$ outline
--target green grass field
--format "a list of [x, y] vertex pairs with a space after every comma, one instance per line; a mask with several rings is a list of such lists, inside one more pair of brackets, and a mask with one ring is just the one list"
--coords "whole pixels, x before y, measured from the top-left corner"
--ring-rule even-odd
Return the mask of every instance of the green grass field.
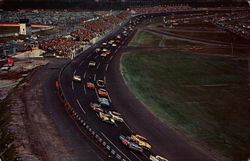
[[199, 43], [196, 43], [183, 40], [168, 38], [165, 37], [160, 35], [154, 34], [150, 32], [142, 30], [142, 31], [137, 32], [135, 36], [129, 44], [129, 46], [137, 46], [135, 47], [142, 46], [155, 46], [164, 47], [176, 45], [181, 45], [179, 46], [186, 45], [199, 45]]
[[232, 161], [246, 160], [250, 155], [249, 147], [250, 147], [250, 117], [249, 106], [250, 108], [249, 95], [250, 91], [249, 86], [249, 73], [247, 60], [237, 60], [230, 57], [224, 57], [206, 56], [182, 51], [168, 50], [161, 50], [157, 51], [139, 51], [124, 55], [121, 63], [125, 81], [139, 99], [140, 99], [155, 113], [169, 124], [174, 127], [179, 131], [183, 132], [189, 137], [204, 145], [208, 146], [216, 152]]

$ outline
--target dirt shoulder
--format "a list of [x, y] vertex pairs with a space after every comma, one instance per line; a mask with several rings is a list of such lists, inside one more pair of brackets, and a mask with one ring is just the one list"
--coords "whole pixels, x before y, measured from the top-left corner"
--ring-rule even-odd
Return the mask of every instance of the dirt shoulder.
[[[43, 92], [43, 87], [42, 78], [38, 77], [34, 77], [34, 71], [27, 79], [27, 80], [18, 87], [15, 92], [11, 97], [11, 109], [12, 119], [10, 128], [15, 137], [16, 145], [16, 150], [17, 154], [22, 160], [31, 161], [45, 160], [48, 161], [57, 161], [71, 160], [71, 151], [66, 144], [64, 140], [60, 134], [49, 113], [44, 107]], [[46, 70], [51, 70], [51, 68], [47, 68], [48, 65], [39, 69], [41, 70], [45, 70], [45, 72], [49, 72]], [[57, 66], [54, 66], [53, 69], [58, 71], [61, 69]]]
[[[5, 158], [13, 158], [8, 155], [16, 156], [12, 159], [16, 158], [27, 161], [40, 161], [38, 160], [54, 161], [58, 160], [59, 161], [67, 160], [69, 154], [70, 156], [70, 151], [65, 144], [65, 142], [62, 137], [60, 137], [59, 133], [50, 116], [43, 106], [43, 99], [42, 84], [38, 77], [35, 81], [32, 77], [38, 70], [44, 70], [44, 65], [47, 64], [47, 60], [33, 68], [29, 68], [29, 70], [13, 70], [12, 73], [4, 73], [1, 78], [5, 78], [5, 81], [14, 81], [17, 86], [13, 89], [9, 88], [9, 92], [12, 90], [11, 95], [7, 97], [8, 101], [6, 108], [9, 107], [10, 119], [8, 125], [8, 129], [11, 134], [12, 140], [13, 142], [8, 145], [14, 145], [15, 149], [15, 152], [7, 154], [3, 153], [1, 157], [5, 160]], [[21, 74], [25, 71], [25, 75]], [[26, 64], [23, 61], [22, 64]], [[4, 93], [8, 93], [8, 89], [7, 91]], [[15, 75], [16, 77], [12, 76]]]
[[[70, 118], [68, 113], [64, 109], [64, 105], [58, 93], [55, 83], [58, 78], [58, 75], [62, 66], [67, 62], [67, 60], [57, 59], [49, 59], [47, 64], [28, 71], [22, 79], [22, 80], [2, 102], [0, 105], [0, 117], [0, 129], [6, 129], [6, 137], [0, 140], [5, 142], [0, 142], [0, 158], [4, 161], [20, 160], [31, 161], [82, 161], [89, 160], [93, 161], [108, 160], [109, 158], [97, 147], [92, 143], [88, 137], [85, 137], [74, 123], [74, 121]], [[2, 117], [4, 120], [5, 127], [1, 126]], [[7, 114], [2, 115], [2, 111]], [[2, 148], [2, 144], [7, 145]]]

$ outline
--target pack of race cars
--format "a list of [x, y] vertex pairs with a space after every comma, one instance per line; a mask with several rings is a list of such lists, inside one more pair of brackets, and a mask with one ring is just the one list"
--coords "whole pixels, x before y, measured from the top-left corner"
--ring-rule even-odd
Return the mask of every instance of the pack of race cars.
[[[98, 80], [94, 83], [95, 82], [88, 82], [86, 83], [86, 87], [90, 90], [95, 90], [97, 97], [98, 102], [90, 102], [89, 106], [103, 122], [114, 125], [117, 123], [124, 123], [124, 119], [123, 119], [121, 114], [120, 113], [115, 111], [109, 110], [106, 108], [111, 106], [111, 101], [108, 92], [105, 88], [105, 82], [102, 80]], [[138, 135], [125, 136], [121, 135], [119, 138], [123, 144], [127, 146], [129, 149], [141, 152], [143, 152], [143, 150], [150, 150], [152, 146], [148, 143], [146, 138], [142, 136]], [[81, 80], [80, 76], [73, 76], [73, 80], [78, 81], [76, 82], [81, 82]]]
[[120, 135], [119, 138], [123, 144], [129, 148], [129, 149], [140, 152], [143, 152], [143, 150], [150, 150], [152, 148], [150, 144], [148, 142], [147, 144], [147, 139], [144, 137], [140, 135], [135, 134], [135, 135], [128, 136]]
[[[95, 91], [97, 97], [97, 101], [95, 102], [90, 102], [89, 106], [100, 120], [108, 124], [115, 125], [125, 123], [125, 122], [122, 116], [119, 112], [111, 110], [110, 106], [112, 106], [108, 91], [105, 88], [105, 81], [103, 80], [98, 80], [94, 82], [93, 81], [89, 81], [85, 84], [88, 90], [92, 90]], [[121, 135], [120, 134], [119, 139], [123, 145], [124, 145], [130, 150], [132, 150], [138, 152], [143, 152], [144, 150], [148, 151], [151, 150], [152, 146], [148, 143], [146, 138], [140, 135], [134, 134], [128, 136]], [[130, 27], [124, 29], [124, 30], [121, 34], [116, 36], [115, 40], [111, 40], [102, 43], [102, 47], [99, 47], [95, 49], [94, 53], [98, 54], [102, 57], [106, 57], [111, 54], [111, 50], [107, 48], [108, 44], [111, 47], [116, 47], [121, 41], [122, 36], [125, 37], [128, 35], [128, 32], [133, 30], [133, 29], [130, 25]], [[149, 160], [155, 161], [160, 160], [164, 161], [168, 161], [168, 160], [162, 157], [158, 156], [150, 156]], [[82, 82], [81, 76], [75, 75], [74, 74], [73, 79], [73, 80], [77, 82]], [[89, 61], [88, 64], [88, 68], [92, 68], [96, 66], [96, 62], [94, 61]]]
[[[94, 83], [95, 82], [88, 82], [86, 83], [86, 87], [91, 90], [95, 90], [97, 97], [98, 102], [91, 102], [89, 106], [92, 110], [96, 112], [98, 117], [104, 122], [111, 124], [122, 123], [124, 122], [124, 120], [121, 115], [121, 114], [115, 111], [111, 111], [104, 108], [112, 106], [111, 105], [111, 101], [108, 92], [105, 88], [105, 82], [102, 80], [98, 80]], [[73, 80], [77, 82], [81, 82], [81, 77], [76, 75], [74, 75], [73, 78]]]

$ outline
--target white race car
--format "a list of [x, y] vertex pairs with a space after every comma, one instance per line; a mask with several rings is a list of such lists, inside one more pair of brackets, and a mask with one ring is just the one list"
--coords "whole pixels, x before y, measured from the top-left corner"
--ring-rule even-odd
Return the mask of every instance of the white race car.
[[102, 112], [99, 112], [98, 117], [103, 121], [110, 124], [115, 124], [115, 120], [113, 119], [112, 118], [109, 114], [106, 114]]
[[152, 155], [151, 154], [149, 159], [152, 161], [169, 161], [169, 160], [158, 155], [154, 156]]
[[96, 62], [92, 61], [90, 61], [89, 64], [89, 66], [95, 66], [96, 64]]
[[105, 42], [103, 42], [102, 45], [105, 46], [108, 44]]
[[120, 113], [113, 111], [109, 111], [108, 114], [110, 114], [115, 121], [123, 123], [124, 121], [124, 119], [122, 118]]
[[108, 51], [109, 50], [105, 48], [101, 50], [103, 51], [104, 52]]
[[73, 80], [77, 82], [81, 82], [81, 77], [77, 75], [74, 75], [73, 78]]
[[102, 53], [101, 56], [102, 57], [106, 57], [108, 55], [106, 53]]

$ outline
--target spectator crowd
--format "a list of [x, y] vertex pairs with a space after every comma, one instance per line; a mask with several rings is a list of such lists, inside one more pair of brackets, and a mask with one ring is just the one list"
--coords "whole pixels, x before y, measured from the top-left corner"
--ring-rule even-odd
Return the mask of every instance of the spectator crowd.
[[170, 6], [166, 5], [167, 6], [161, 6], [147, 7], [135, 8], [131, 8], [131, 10], [135, 11], [137, 14], [152, 13], [166, 12], [171, 11], [188, 10], [193, 9], [188, 5], [174, 5]]
[[76, 38], [77, 41], [85, 41], [83, 42], [87, 43], [96, 36], [94, 32], [90, 32], [85, 30], [86, 29], [79, 29], [73, 32], [71, 32], [71, 36]]
[[50, 54], [54, 56], [55, 54], [61, 56], [67, 57], [71, 57], [72, 53], [74, 53], [81, 49], [79, 48], [81, 47], [80, 42], [76, 41], [74, 41], [71, 39], [64, 37], [61, 36], [53, 39], [41, 42], [38, 44], [41, 49], [45, 50]]
[[110, 27], [111, 27], [111, 24], [105, 23], [104, 21], [100, 20], [94, 20], [96, 21], [91, 21], [86, 23], [82, 26], [85, 26], [83, 27], [91, 31], [96, 32], [102, 33]]
[[49, 52], [54, 52], [59, 55], [67, 57], [70, 57], [70, 54], [78, 52], [81, 49], [82, 45], [89, 43], [91, 40], [99, 36], [104, 34], [107, 30], [122, 22], [127, 19], [134, 14], [135, 16], [136, 14], [153, 13], [170, 11], [174, 11], [191, 9], [189, 6], [185, 5], [180, 5], [176, 6], [164, 6], [148, 7], [134, 8], [130, 8], [129, 11], [123, 11], [119, 13], [115, 14], [108, 15], [102, 16], [91, 21], [87, 21], [82, 23], [82, 28], [74, 31], [70, 33], [70, 37], [58, 37], [51, 40], [43, 41], [38, 44], [40, 48]]

